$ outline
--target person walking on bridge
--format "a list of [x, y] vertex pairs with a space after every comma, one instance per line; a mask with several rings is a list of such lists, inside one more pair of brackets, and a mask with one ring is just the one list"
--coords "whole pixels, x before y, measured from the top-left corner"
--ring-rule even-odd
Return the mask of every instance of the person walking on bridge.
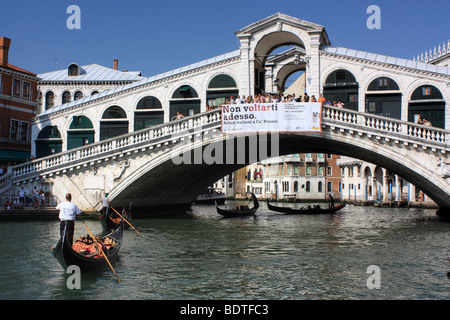
[[59, 204], [55, 209], [60, 210], [59, 216], [60, 222], [60, 237], [66, 232], [66, 236], [68, 241], [71, 246], [73, 242], [74, 228], [74, 223], [76, 216], [82, 213], [82, 212], [75, 204], [71, 202], [72, 198], [71, 194], [67, 192], [66, 197], [66, 201]]

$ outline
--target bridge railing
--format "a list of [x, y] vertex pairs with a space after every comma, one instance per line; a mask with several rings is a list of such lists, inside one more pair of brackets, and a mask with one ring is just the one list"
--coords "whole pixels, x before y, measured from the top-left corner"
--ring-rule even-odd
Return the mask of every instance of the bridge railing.
[[383, 133], [406, 136], [410, 138], [417, 139], [423, 142], [427, 142], [433, 144], [446, 144], [449, 142], [450, 132], [443, 129], [421, 125], [410, 122], [390, 118], [377, 115], [359, 112], [347, 109], [323, 106], [322, 118], [334, 121], [346, 123], [363, 127], [367, 129], [372, 129]]
[[[94, 161], [98, 155], [117, 152], [131, 147], [166, 138], [197, 128], [210, 124], [220, 124], [221, 118], [221, 109], [217, 109], [195, 115], [171, 122], [165, 123], [81, 147], [21, 164], [13, 167], [11, 175], [0, 178], [0, 187], [4, 187], [16, 178], [25, 177], [30, 174], [54, 169], [70, 163], [74, 165], [88, 161]], [[450, 131], [419, 125], [413, 123], [371, 114], [361, 113], [353, 110], [324, 106], [322, 112], [322, 118], [326, 124], [352, 127], [356, 130], [363, 130], [377, 134], [383, 134], [392, 138], [401, 137], [433, 145], [440, 148], [446, 148], [450, 135]]]
[[124, 150], [131, 146], [140, 144], [160, 138], [166, 138], [186, 131], [204, 126], [208, 124], [220, 122], [221, 118], [221, 112], [219, 108], [208, 112], [187, 117], [171, 122], [161, 124], [123, 135], [98, 142], [34, 160], [30, 162], [24, 163], [13, 167], [11, 176], [0, 178], [0, 187], [9, 183], [11, 178], [12, 179], [48, 169], [54, 168], [66, 164], [80, 162], [84, 160], [93, 159], [99, 155], [120, 150]]

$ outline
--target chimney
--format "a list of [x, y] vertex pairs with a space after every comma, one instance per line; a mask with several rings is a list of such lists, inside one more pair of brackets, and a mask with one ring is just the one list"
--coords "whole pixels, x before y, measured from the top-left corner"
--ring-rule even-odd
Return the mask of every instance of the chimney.
[[114, 59], [113, 62], [113, 68], [114, 70], [118, 70], [118, 59]]
[[8, 65], [8, 57], [11, 40], [11, 39], [4, 37], [0, 37], [0, 66], [4, 66], [7, 67]]

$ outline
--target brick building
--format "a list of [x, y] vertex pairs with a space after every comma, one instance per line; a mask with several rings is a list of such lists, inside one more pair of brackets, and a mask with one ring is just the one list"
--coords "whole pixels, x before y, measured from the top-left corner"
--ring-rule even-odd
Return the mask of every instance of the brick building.
[[38, 80], [37, 75], [33, 73], [13, 65], [9, 64], [9, 51], [11, 39], [4, 37], [0, 37], [0, 168], [4, 169], [9, 164], [13, 164], [22, 162], [30, 158], [31, 144], [31, 119], [36, 115], [37, 109], [37, 86]]

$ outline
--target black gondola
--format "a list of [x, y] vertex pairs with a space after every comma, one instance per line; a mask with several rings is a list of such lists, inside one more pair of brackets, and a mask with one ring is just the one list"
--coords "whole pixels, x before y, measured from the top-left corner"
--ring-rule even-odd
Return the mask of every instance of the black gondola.
[[[81, 272], [87, 272], [105, 267], [108, 267], [108, 262], [104, 257], [94, 258], [88, 257], [78, 253], [74, 250], [72, 248], [71, 244], [67, 240], [64, 232], [57, 245], [52, 251], [53, 256], [55, 257], [64, 269], [71, 265], [77, 265], [80, 269]], [[110, 262], [114, 261], [117, 257], [122, 243], [123, 232], [124, 228], [124, 222], [122, 218], [121, 221], [116, 227], [106, 234], [101, 237], [102, 240], [109, 237], [115, 240], [116, 242], [115, 246], [107, 250], [107, 257]]]
[[[106, 211], [106, 214], [102, 214], [100, 218], [100, 221], [102, 225], [104, 230], [110, 230], [115, 228], [121, 220], [119, 216], [109, 207], [108, 207]], [[128, 210], [123, 209], [121, 214], [127, 221], [131, 221], [131, 203], [132, 205], [131, 201]], [[130, 227], [129, 226], [126, 222], [124, 225], [124, 229], [128, 229]]]
[[302, 208], [298, 209], [294, 209], [290, 207], [280, 207], [274, 206], [269, 203], [269, 201], [267, 201], [267, 203], [268, 209], [273, 211], [282, 212], [286, 214], [307, 214], [311, 215], [316, 214], [331, 214], [336, 212], [345, 207], [346, 205], [345, 203], [338, 206], [329, 208], [323, 209], [319, 207]]
[[216, 209], [218, 213], [224, 217], [228, 218], [235, 217], [239, 217], [255, 215], [256, 212], [259, 207], [259, 203], [255, 195], [252, 193], [251, 195], [253, 200], [254, 206], [251, 208], [247, 209], [246, 206], [241, 206], [241, 208], [231, 209], [225, 209], [219, 208], [216, 203]]

